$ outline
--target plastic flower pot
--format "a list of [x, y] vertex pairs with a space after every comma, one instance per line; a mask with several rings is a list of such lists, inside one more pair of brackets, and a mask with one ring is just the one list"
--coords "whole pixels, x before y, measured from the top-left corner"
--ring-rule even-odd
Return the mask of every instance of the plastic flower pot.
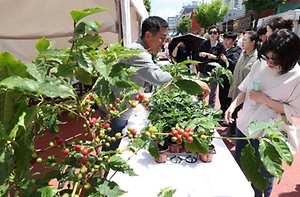
[[209, 151], [208, 155], [200, 154], [199, 157], [202, 162], [208, 163], [212, 161], [214, 154], [216, 154], [215, 148], [214, 145], [210, 145], [209, 147]]
[[160, 145], [160, 144], [158, 145], [159, 149], [159, 153], [160, 157], [157, 159], [154, 160], [158, 163], [165, 163], [167, 160], [168, 156], [169, 148], [167, 144], [168, 143], [164, 143], [164, 145]]

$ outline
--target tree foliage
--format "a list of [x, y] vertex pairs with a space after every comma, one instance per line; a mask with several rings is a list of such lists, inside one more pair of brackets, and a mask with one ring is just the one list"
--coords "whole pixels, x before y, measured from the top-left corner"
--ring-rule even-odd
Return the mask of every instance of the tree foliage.
[[264, 10], [273, 9], [277, 8], [280, 4], [283, 4], [287, 1], [285, 0], [263, 0], [265, 1], [257, 0], [247, 0], [243, 2], [247, 10], [252, 10], [254, 13], [255, 24], [254, 25], [254, 29], [258, 28], [257, 27], [258, 20], [260, 15]]
[[192, 26], [192, 20], [190, 18], [186, 17], [182, 19], [179, 23], [177, 27], [178, 32], [182, 34], [188, 33], [190, 30]]
[[151, 1], [149, 0], [143, 0], [143, 2], [148, 13], [149, 15], [151, 11]]
[[210, 26], [215, 24], [221, 20], [226, 14], [229, 8], [229, 4], [223, 5], [223, 4], [222, 0], [212, 0], [212, 2], [210, 3], [205, 3], [201, 5], [196, 8], [194, 17], [197, 23], [202, 27], [206, 29], [207, 28]]

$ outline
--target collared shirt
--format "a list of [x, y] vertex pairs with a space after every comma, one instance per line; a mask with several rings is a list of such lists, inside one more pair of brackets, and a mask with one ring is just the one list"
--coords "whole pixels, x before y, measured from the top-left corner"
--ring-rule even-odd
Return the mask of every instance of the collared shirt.
[[240, 56], [240, 57], [234, 69], [233, 76], [233, 81], [231, 86], [229, 90], [228, 97], [234, 99], [236, 98], [240, 91], [238, 88], [238, 87], [241, 83], [246, 77], [250, 71], [253, 64], [257, 59], [257, 51], [256, 49], [254, 50], [248, 54], [246, 54], [245, 50]]

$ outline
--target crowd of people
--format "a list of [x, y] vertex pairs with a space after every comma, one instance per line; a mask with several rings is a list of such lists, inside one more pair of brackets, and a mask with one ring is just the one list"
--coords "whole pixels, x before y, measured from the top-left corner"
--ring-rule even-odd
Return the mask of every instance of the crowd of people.
[[[208, 39], [203, 41], [193, 59], [201, 61], [197, 66], [199, 77], [207, 77], [212, 68], [208, 62], [216, 62], [225, 68], [227, 64], [229, 69], [233, 75], [233, 83], [229, 84], [227, 77], [224, 76], [224, 84], [219, 86], [219, 95], [220, 107], [223, 112], [224, 121], [222, 126], [229, 126], [229, 130], [221, 135], [228, 136], [242, 137], [249, 136], [248, 125], [253, 121], [268, 121], [276, 118], [278, 114], [285, 115], [292, 124], [292, 117], [300, 118], [300, 68], [298, 64], [300, 53], [300, 41], [298, 36], [292, 30], [293, 20], [278, 17], [269, 21], [267, 25], [261, 27], [256, 31], [244, 31], [239, 40], [235, 32], [224, 32], [222, 39], [219, 31], [216, 26], [211, 26], [208, 30]], [[261, 171], [265, 178], [269, 179], [269, 185], [265, 191], [260, 191], [252, 185], [255, 192], [255, 197], [269, 197], [271, 193], [273, 185], [274, 177], [261, 167]], [[241, 165], [240, 159], [242, 150], [248, 142], [241, 140], [235, 140], [235, 158], [238, 164]], [[210, 84], [211, 92], [209, 95], [209, 105], [215, 106], [217, 84]], [[256, 157], [259, 157], [258, 149], [259, 145], [259, 140], [253, 139], [251, 143], [255, 150]], [[259, 81], [260, 91], [253, 90], [253, 81]], [[256, 138], [266, 133], [262, 132], [250, 137]], [[240, 109], [242, 112], [238, 120], [237, 119]], [[253, 102], [257, 102], [259, 105], [252, 106]]]
[[[219, 30], [216, 26], [211, 26], [208, 30], [208, 39], [203, 41], [196, 52], [194, 52], [192, 58], [201, 62], [195, 66], [200, 79], [207, 76], [212, 70], [211, 62], [217, 62], [222, 66], [227, 67], [233, 74], [233, 81], [231, 85], [224, 75], [224, 82], [223, 86], [219, 86], [219, 98], [224, 120], [230, 129], [223, 135], [242, 137], [249, 136], [248, 126], [253, 120], [264, 121], [268, 121], [276, 118], [278, 114], [296, 117], [300, 117], [300, 68], [298, 64], [300, 52], [300, 38], [291, 30], [293, 21], [280, 18], [274, 18], [265, 26], [260, 28], [256, 31], [246, 31], [239, 38], [236, 32], [223, 32], [221, 41], [221, 34]], [[169, 73], [162, 71], [153, 58], [152, 53], [157, 54], [163, 47], [168, 56], [172, 56], [177, 61], [182, 61], [191, 58], [187, 43], [179, 42], [176, 46], [173, 51], [169, 50], [171, 39], [167, 39], [168, 32], [167, 28], [168, 24], [165, 20], [157, 16], [150, 16], [142, 23], [142, 35], [129, 47], [146, 50], [140, 54], [140, 57], [134, 57], [130, 58], [130, 64], [139, 68], [136, 74], [132, 76], [132, 80], [142, 87], [147, 83], [155, 85], [161, 85], [170, 81], [172, 77]], [[216, 98], [216, 91], [218, 84], [207, 84], [199, 80], [199, 84], [209, 96], [209, 105], [215, 106]], [[263, 192], [257, 189], [253, 186], [255, 193], [255, 197], [269, 197], [271, 193], [273, 185], [273, 177], [262, 167], [261, 171], [269, 181], [269, 187]], [[111, 135], [123, 130], [131, 112], [125, 113], [111, 125], [112, 129]], [[247, 141], [236, 140], [235, 159], [240, 166], [241, 151], [245, 146]], [[254, 138], [265, 134], [262, 132], [250, 137], [254, 137], [251, 143], [255, 149], [255, 155], [259, 157], [258, 151], [259, 141]], [[260, 81], [260, 91], [254, 91], [252, 85], [254, 80]], [[254, 108], [252, 104], [254, 102], [259, 103]], [[110, 148], [117, 147], [118, 143]], [[105, 114], [105, 108], [101, 113]], [[243, 113], [238, 113], [241, 109]], [[121, 90], [115, 90], [116, 93]]]

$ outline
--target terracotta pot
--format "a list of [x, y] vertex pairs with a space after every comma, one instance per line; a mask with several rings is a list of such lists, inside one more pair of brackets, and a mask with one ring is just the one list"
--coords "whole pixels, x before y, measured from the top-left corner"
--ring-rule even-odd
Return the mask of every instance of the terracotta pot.
[[208, 163], [212, 161], [214, 153], [215, 155], [216, 153], [214, 145], [210, 145], [209, 147], [209, 151], [208, 155], [200, 154], [199, 157], [202, 162]]
[[154, 160], [158, 163], [165, 163], [167, 161], [169, 149], [169, 148], [168, 146], [165, 142], [164, 145], [158, 145], [159, 149], [159, 153], [160, 157], [159, 159], [156, 159]]

